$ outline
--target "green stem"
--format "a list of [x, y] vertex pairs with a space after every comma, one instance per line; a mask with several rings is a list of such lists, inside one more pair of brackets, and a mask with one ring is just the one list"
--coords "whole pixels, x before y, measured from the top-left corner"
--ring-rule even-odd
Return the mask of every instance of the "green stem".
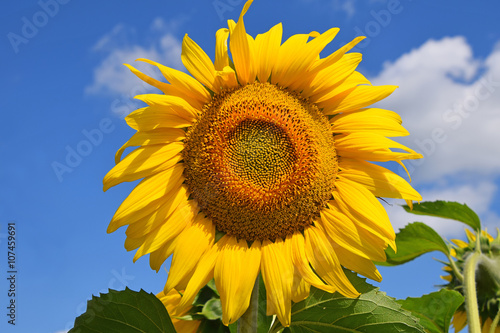
[[249, 306], [245, 313], [242, 315], [238, 321], [237, 328], [237, 333], [257, 333], [258, 323], [258, 315], [259, 283], [259, 277], [258, 275], [253, 288]]
[[474, 251], [467, 259], [465, 263], [464, 273], [465, 297], [465, 301], [467, 317], [467, 322], [469, 329], [469, 333], [481, 333], [481, 329], [479, 313], [477, 300], [476, 273], [476, 269], [478, 261], [481, 255], [480, 245], [479, 240], [479, 233], [477, 239], [477, 243]]
[[461, 283], [463, 283], [464, 279], [463, 275], [462, 274], [458, 269], [455, 262], [451, 256], [451, 255], [448, 254], [447, 256], [451, 267], [456, 277], [459, 281]]
[[499, 325], [500, 317], [500, 307], [499, 310], [496, 315], [492, 323], [490, 328], [489, 333], [495, 333], [498, 323]]

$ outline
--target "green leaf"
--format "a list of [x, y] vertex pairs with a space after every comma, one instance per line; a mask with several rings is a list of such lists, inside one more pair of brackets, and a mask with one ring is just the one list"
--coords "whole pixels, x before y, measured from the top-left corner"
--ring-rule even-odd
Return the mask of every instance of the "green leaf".
[[425, 295], [419, 298], [408, 298], [405, 300], [399, 300], [398, 303], [400, 303], [404, 309], [411, 311], [414, 315], [420, 319], [420, 323], [429, 333], [445, 333], [449, 331], [449, 328], [453, 315], [457, 309], [464, 301], [464, 297], [459, 292], [445, 289], [441, 289], [440, 291]]
[[202, 313], [206, 318], [210, 320], [221, 319], [222, 317], [222, 311], [220, 299], [216, 298], [213, 298], [208, 301], [207, 301], [203, 307], [202, 312]]
[[148, 293], [142, 290], [138, 292], [126, 288], [124, 291], [109, 290], [108, 294], [102, 294], [98, 297], [94, 296], [88, 301], [86, 312], [76, 318], [74, 328], [69, 331], [71, 333], [83, 333], [90, 332], [115, 333], [143, 332], [174, 333], [176, 332], [165, 307], [161, 301], [152, 293]]
[[[383, 333], [424, 333], [423, 327], [418, 323], [418, 319], [412, 316], [410, 312], [403, 310], [395, 300], [360, 278], [350, 271], [346, 271], [346, 275], [357, 290], [362, 293], [358, 298], [353, 299], [344, 297], [338, 293], [331, 294], [312, 287], [309, 297], [305, 300], [292, 305], [291, 325], [282, 332], [300, 333], [304, 332], [331, 333], [344, 332]], [[277, 332], [284, 327], [278, 322], [272, 327], [272, 332]]]
[[407, 212], [419, 215], [425, 215], [451, 219], [462, 222], [473, 228], [475, 230], [481, 230], [481, 223], [477, 214], [466, 205], [455, 202], [443, 201], [436, 201], [432, 202], [423, 202], [414, 206], [412, 211], [407, 205], [402, 206]]
[[403, 264], [414, 259], [423, 254], [434, 251], [440, 251], [447, 255], [449, 251], [448, 247], [440, 235], [429, 226], [421, 222], [414, 222], [407, 225], [396, 234], [396, 242], [397, 252], [396, 254], [392, 248], [386, 248], [387, 262], [376, 262], [377, 265], [390, 266]]

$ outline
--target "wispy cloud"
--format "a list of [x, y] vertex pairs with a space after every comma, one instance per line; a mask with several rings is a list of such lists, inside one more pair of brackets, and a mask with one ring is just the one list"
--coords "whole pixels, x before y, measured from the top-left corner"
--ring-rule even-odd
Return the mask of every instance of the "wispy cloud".
[[94, 70], [92, 83], [85, 88], [85, 93], [93, 95], [106, 95], [114, 97], [132, 97], [137, 94], [153, 90], [149, 85], [145, 84], [128, 70], [122, 63], [131, 64], [149, 75], [159, 77], [158, 73], [150, 66], [133, 62], [139, 58], [147, 58], [177, 69], [182, 69], [181, 56], [181, 41], [173, 34], [178, 22], [167, 22], [159, 18], [152, 21], [149, 33], [154, 37], [144, 41], [137, 37], [137, 32], [132, 28], [119, 23], [111, 31], [100, 38], [92, 48], [92, 52], [103, 55], [103, 59]]

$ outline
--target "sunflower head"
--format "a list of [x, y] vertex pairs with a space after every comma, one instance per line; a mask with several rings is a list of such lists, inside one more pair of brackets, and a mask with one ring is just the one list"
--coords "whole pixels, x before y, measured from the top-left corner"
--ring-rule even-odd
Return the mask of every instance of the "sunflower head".
[[[374, 86], [355, 69], [361, 60], [361, 54], [348, 52], [364, 38], [359, 37], [327, 56], [321, 53], [340, 30], [335, 27], [324, 32], [294, 35], [282, 42], [283, 29], [280, 23], [254, 38], [246, 33], [244, 16], [253, 1], [247, 1], [237, 22], [231, 21], [215, 34], [215, 60], [211, 60], [201, 47], [186, 35], [182, 45], [182, 62], [192, 76], [146, 59], [138, 59], [158, 67], [167, 82], [156, 80], [127, 65], [140, 78], [164, 93], [135, 96], [148, 105], [126, 116], [126, 122], [138, 132], [118, 150], [115, 167], [104, 177], [105, 190], [122, 182], [143, 179], [119, 207], [108, 228], [109, 233], [127, 225], [125, 248], [137, 251], [134, 260], [149, 253], [151, 267], [158, 271], [165, 260], [173, 255], [165, 290], [168, 295], [173, 289], [185, 290], [177, 309], [180, 313], [191, 305], [199, 289], [213, 278], [220, 295], [223, 323], [227, 325], [238, 319], [247, 309], [255, 280], [260, 273], [266, 286], [268, 315], [276, 314], [285, 327], [290, 324], [291, 302], [306, 298], [311, 286], [352, 297], [360, 295], [344, 274], [343, 266], [379, 282], [382, 278], [372, 261], [384, 261], [386, 246], [395, 247], [395, 234], [378, 196], [420, 201], [421, 197], [403, 178], [377, 164], [370, 163], [422, 158], [420, 154], [388, 138], [408, 135], [397, 113], [369, 106], [393, 93], [395, 86]], [[137, 147], [122, 159], [123, 152], [130, 146]]]
[[[455, 264], [459, 272], [463, 273], [466, 260], [476, 249], [479, 243], [482, 254], [478, 263], [476, 274], [477, 296], [481, 322], [483, 327], [483, 331], [489, 332], [489, 327], [485, 329], [485, 325], [490, 325], [500, 309], [500, 230], [497, 229], [497, 237], [493, 238], [487, 231], [483, 230], [478, 234], [466, 229], [467, 241], [453, 238], [450, 250], [450, 254], [455, 260]], [[454, 272], [449, 263], [442, 268], [450, 274], [441, 277], [449, 283], [444, 286], [449, 289], [456, 290], [464, 294], [464, 285]], [[467, 318], [465, 306], [463, 303], [457, 311], [454, 316], [453, 322], [456, 332], [462, 330], [467, 324]], [[500, 327], [496, 332], [500, 332]]]
[[278, 238], [285, 239], [287, 235], [301, 231], [317, 217], [332, 193], [338, 168], [336, 152], [332, 148], [334, 144], [333, 132], [327, 119], [315, 105], [302, 98], [299, 94], [269, 83], [254, 82], [241, 87], [226, 90], [218, 94], [203, 108], [201, 117], [187, 132], [184, 143], [183, 158], [186, 166], [184, 173], [187, 186], [205, 214], [215, 223], [217, 230], [249, 241], [269, 239], [274, 241]]

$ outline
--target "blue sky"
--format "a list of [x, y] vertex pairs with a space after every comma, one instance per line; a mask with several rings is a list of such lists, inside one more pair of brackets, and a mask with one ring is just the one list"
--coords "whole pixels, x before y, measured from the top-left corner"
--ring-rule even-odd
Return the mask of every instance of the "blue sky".
[[[133, 133], [122, 118], [141, 104], [130, 98], [149, 89], [120, 64], [143, 56], [181, 69], [180, 50], [182, 37], [186, 32], [211, 56], [214, 52], [215, 30], [224, 26], [227, 19], [237, 19], [244, 2], [236, 0], [200, 1], [118, 1], [22, 0], [5, 3], [0, 22], [2, 74], [0, 78], [3, 96], [1, 103], [3, 123], [0, 144], [0, 263], [0, 331], [5, 332], [64, 332], [71, 327], [75, 317], [84, 311], [87, 299], [108, 289], [140, 288], [156, 293], [162, 289], [167, 275], [165, 269], [156, 274], [149, 268], [147, 257], [132, 263], [133, 254], [124, 250], [124, 229], [108, 235], [106, 229], [113, 213], [135, 184], [125, 184], [102, 193], [102, 178], [114, 163], [114, 153]], [[361, 33], [370, 37], [356, 49], [364, 54], [359, 70], [377, 84], [395, 84], [401, 87], [380, 105], [398, 112], [412, 135], [399, 141], [425, 154], [424, 161], [408, 165], [415, 185], [426, 200], [444, 199], [465, 202], [477, 211], [490, 230], [499, 225], [500, 205], [500, 26], [498, 19], [500, 5], [497, 1], [347, 0], [314, 0], [270, 1], [256, 0], [245, 18], [248, 32], [254, 36], [283, 21], [285, 38], [295, 33], [322, 32], [335, 25], [342, 29], [326, 51], [331, 52]], [[381, 289], [394, 297], [416, 296], [433, 291], [439, 283], [440, 265], [428, 255], [404, 267], [383, 268]], [[5, 234], [7, 222], [17, 223], [17, 326], [6, 324], [7, 289], [5, 262], [7, 255]], [[433, 225], [446, 238], [463, 238], [463, 228], [458, 223], [418, 218]], [[386, 207], [396, 229], [415, 219], [394, 204]]]

